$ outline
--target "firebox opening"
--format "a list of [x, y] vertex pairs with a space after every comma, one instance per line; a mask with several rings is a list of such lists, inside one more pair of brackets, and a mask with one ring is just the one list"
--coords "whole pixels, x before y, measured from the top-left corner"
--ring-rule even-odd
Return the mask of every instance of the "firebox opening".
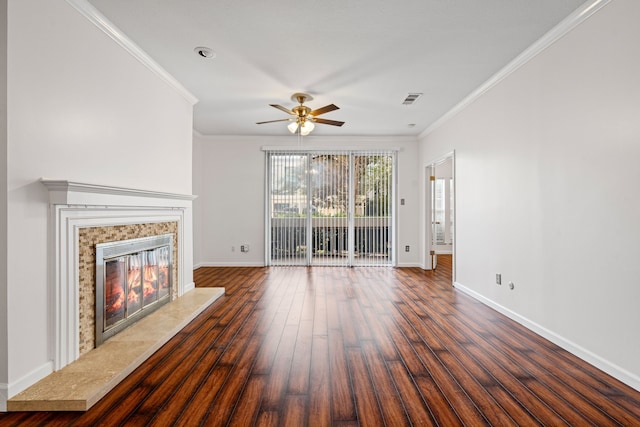
[[172, 284], [171, 278], [173, 238], [172, 234], [112, 242], [96, 245], [96, 333], [95, 340], [97, 348], [107, 339], [158, 308], [170, 300]]

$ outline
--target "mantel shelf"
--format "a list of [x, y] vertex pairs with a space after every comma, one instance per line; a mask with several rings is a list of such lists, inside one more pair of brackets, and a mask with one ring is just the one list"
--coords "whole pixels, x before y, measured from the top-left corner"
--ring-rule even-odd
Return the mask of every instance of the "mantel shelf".
[[[185, 194], [169, 193], [121, 187], [109, 186], [63, 180], [57, 180], [41, 178], [40, 182], [49, 190], [50, 203], [54, 205], [140, 205], [167, 206], [183, 207], [193, 201], [197, 196]], [[146, 198], [147, 202], [140, 202]]]

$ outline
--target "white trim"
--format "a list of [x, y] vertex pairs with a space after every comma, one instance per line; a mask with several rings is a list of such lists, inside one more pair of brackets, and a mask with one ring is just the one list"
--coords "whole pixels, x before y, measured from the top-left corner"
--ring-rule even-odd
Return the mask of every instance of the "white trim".
[[423, 138], [456, 115], [488, 91], [521, 67], [530, 61], [591, 16], [608, 4], [612, 0], [592, 0], [584, 4], [540, 38], [504, 67], [447, 112], [418, 135], [418, 138]]
[[102, 13], [86, 0], [65, 0], [88, 20], [105, 33], [126, 51], [171, 87], [193, 106], [197, 103], [198, 99], [192, 94], [176, 79], [154, 60], [125, 34], [102, 14]]
[[[41, 178], [41, 183], [47, 187], [51, 204], [70, 205], [100, 205], [123, 206], [134, 206], [138, 204], [141, 206], [186, 207], [191, 205], [191, 203], [197, 196], [181, 194], [160, 192], [120, 187], [109, 186], [63, 180], [56, 180]], [[142, 200], [135, 200], [131, 197], [139, 198]], [[173, 201], [168, 204], [168, 199]]]
[[185, 243], [185, 239], [191, 244], [192, 201], [194, 196], [74, 182], [63, 180], [53, 180], [41, 179], [42, 184], [48, 188], [50, 201], [50, 220], [49, 279], [51, 292], [49, 294], [49, 334], [51, 338], [49, 349], [54, 370], [58, 370], [79, 358], [79, 309], [78, 238], [80, 229], [88, 227], [98, 227], [147, 223], [178, 222], [178, 252], [177, 256], [178, 274], [177, 292], [179, 297], [193, 287], [191, 266], [192, 262], [190, 249]]
[[[454, 198], [453, 209], [454, 213], [453, 224], [456, 225], [456, 214], [457, 210], [456, 201], [456, 185], [455, 172], [456, 168], [455, 149], [425, 164], [424, 189], [423, 193], [424, 197], [424, 224], [421, 226], [424, 227], [424, 245], [423, 258], [421, 261], [421, 268], [425, 270], [434, 270], [430, 253], [432, 244], [432, 235], [433, 231], [431, 225], [432, 220], [431, 201], [431, 183], [429, 178], [437, 166], [451, 159], [452, 165], [452, 175], [454, 186]], [[455, 255], [456, 241], [455, 232], [450, 253], [452, 256], [452, 275], [454, 281], [456, 272]], [[435, 251], [438, 253], [446, 254], [448, 253]]]
[[371, 148], [357, 147], [355, 146], [334, 148], [330, 146], [305, 146], [300, 147], [296, 146], [262, 146], [261, 151], [280, 152], [308, 152], [312, 151], [317, 152], [324, 152], [328, 151], [335, 152], [371, 152], [373, 151], [378, 152], [382, 151], [397, 152], [404, 150], [399, 147], [377, 147]]
[[409, 262], [401, 263], [399, 261], [395, 267], [402, 268], [422, 268], [424, 269], [422, 264], [418, 262]]
[[560, 335], [501, 305], [487, 298], [475, 291], [463, 285], [458, 282], [454, 282], [454, 287], [464, 293], [515, 321], [571, 353], [633, 388], [640, 391], [640, 377], [624, 369]]
[[5, 412], [7, 411], [8, 389], [9, 387], [7, 383], [0, 383], [0, 412]]
[[12, 383], [0, 383], [0, 412], [7, 412], [7, 401], [10, 396], [14, 396], [53, 372], [53, 361], [49, 361], [28, 373]]
[[[397, 267], [399, 263], [400, 255], [399, 249], [400, 245], [399, 240], [400, 217], [399, 192], [399, 178], [398, 165], [399, 161], [397, 152], [395, 152], [392, 159], [393, 163], [392, 168], [392, 186], [391, 221], [391, 246], [390, 263], [392, 267]], [[355, 248], [352, 248], [351, 257], [352, 255], [351, 265], [354, 265], [353, 260], [353, 256], [355, 252]], [[351, 174], [353, 179], [355, 179], [353, 166], [352, 165]], [[355, 243], [355, 230], [352, 235], [352, 242]], [[355, 208], [355, 203], [353, 199], [350, 204]], [[352, 214], [352, 220], [355, 220], [353, 213]], [[355, 189], [352, 195], [355, 196]]]
[[[222, 261], [220, 262], [201, 262], [194, 265], [194, 270], [204, 267], [265, 267], [265, 263], [247, 262], [228, 262]], [[423, 267], [419, 263], [411, 262], [405, 263], [399, 263], [395, 267], [402, 268], [406, 268]], [[394, 267], [390, 265], [384, 265], [383, 268], [390, 267]], [[354, 267], [361, 267], [357, 263]], [[306, 265], [300, 265], [300, 267], [306, 267]]]
[[265, 173], [263, 194], [264, 208], [264, 213], [263, 217], [264, 225], [264, 238], [263, 242], [264, 248], [264, 265], [266, 266], [270, 265], [271, 249], [271, 218], [273, 214], [272, 209], [270, 191], [272, 184], [272, 177], [271, 156], [265, 154], [264, 159], [265, 163], [264, 168]]
[[[368, 149], [387, 148], [388, 145], [402, 143], [418, 143], [417, 136], [373, 136], [310, 136], [304, 137], [301, 147], [312, 147], [312, 149], [326, 149], [333, 144], [341, 148], [353, 150], [361, 149], [364, 147], [356, 144], [366, 144]], [[229, 135], [203, 134], [199, 137], [202, 141], [217, 142], [245, 142], [249, 140], [259, 141], [267, 146], [274, 146], [275, 149], [282, 148], [294, 149], [299, 146], [296, 139], [291, 139], [290, 135], [283, 136], [263, 135]]]
[[[242, 262], [231, 262], [223, 261], [217, 262], [203, 262], [199, 263], [194, 267], [194, 271], [196, 268], [207, 267], [265, 267], [264, 263], [250, 261]], [[305, 265], [300, 265], [303, 266]]]
[[421, 268], [425, 270], [433, 270], [433, 260], [430, 253], [432, 244], [432, 210], [431, 206], [432, 202], [432, 191], [430, 178], [433, 174], [434, 164], [430, 163], [424, 166], [424, 173], [421, 184], [421, 196], [424, 197], [424, 219], [422, 222], [421, 226], [424, 231], [422, 238], [424, 238], [421, 264]]
[[184, 292], [182, 293], [186, 293], [194, 289], [195, 289], [195, 282], [189, 282], [191, 283], [186, 283], [184, 286]]
[[49, 275], [53, 290], [50, 298], [51, 352], [54, 369], [58, 370], [79, 358], [79, 295], [78, 237], [81, 228], [98, 227], [147, 223], [178, 222], [178, 281], [177, 285], [178, 297], [186, 292], [186, 274], [184, 241], [185, 213], [184, 209], [164, 208], [129, 208], [53, 205], [51, 209], [52, 232], [51, 245], [52, 270]]

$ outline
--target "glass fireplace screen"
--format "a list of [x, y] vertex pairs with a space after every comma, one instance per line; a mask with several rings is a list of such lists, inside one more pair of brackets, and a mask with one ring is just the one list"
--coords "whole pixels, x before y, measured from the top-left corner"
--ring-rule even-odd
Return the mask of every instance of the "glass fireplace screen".
[[105, 340], [156, 309], [170, 299], [171, 291], [173, 234], [122, 241], [96, 245], [96, 347]]

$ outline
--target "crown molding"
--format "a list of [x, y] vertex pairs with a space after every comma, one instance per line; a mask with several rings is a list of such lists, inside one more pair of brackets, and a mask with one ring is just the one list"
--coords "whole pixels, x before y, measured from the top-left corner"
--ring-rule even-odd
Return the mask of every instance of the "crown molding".
[[[391, 144], [418, 144], [417, 136], [404, 136], [307, 136], [303, 137], [302, 145], [307, 146], [323, 147], [326, 149], [339, 144], [346, 145], [351, 144], [350, 149], [359, 145], [357, 144], [365, 144], [377, 149], [376, 143], [380, 146], [385, 146]], [[280, 146], [292, 148], [299, 147], [297, 136], [288, 134], [283, 136], [265, 135], [209, 135], [205, 134], [199, 136], [200, 141], [213, 142], [258, 142], [264, 146]], [[360, 145], [359, 149], [364, 148]]]
[[160, 78], [177, 92], [192, 105], [194, 106], [199, 100], [192, 94], [176, 79], [154, 60], [125, 34], [110, 21], [98, 10], [86, 0], [65, 0], [87, 19], [106, 34], [125, 50]]
[[418, 135], [418, 138], [423, 138], [463, 110], [481, 96], [535, 57], [554, 44], [554, 43], [608, 4], [612, 0], [592, 0], [584, 4], [540, 38], [509, 63], [461, 101], [450, 110], [434, 122], [426, 129]]
[[366, 148], [354, 146], [345, 146], [338, 148], [334, 148], [323, 146], [305, 146], [301, 147], [289, 146], [262, 146], [260, 151], [271, 152], [309, 152], [314, 151], [337, 152], [390, 152], [388, 151], [397, 152], [404, 151], [402, 147], [393, 146], [377, 148]]

